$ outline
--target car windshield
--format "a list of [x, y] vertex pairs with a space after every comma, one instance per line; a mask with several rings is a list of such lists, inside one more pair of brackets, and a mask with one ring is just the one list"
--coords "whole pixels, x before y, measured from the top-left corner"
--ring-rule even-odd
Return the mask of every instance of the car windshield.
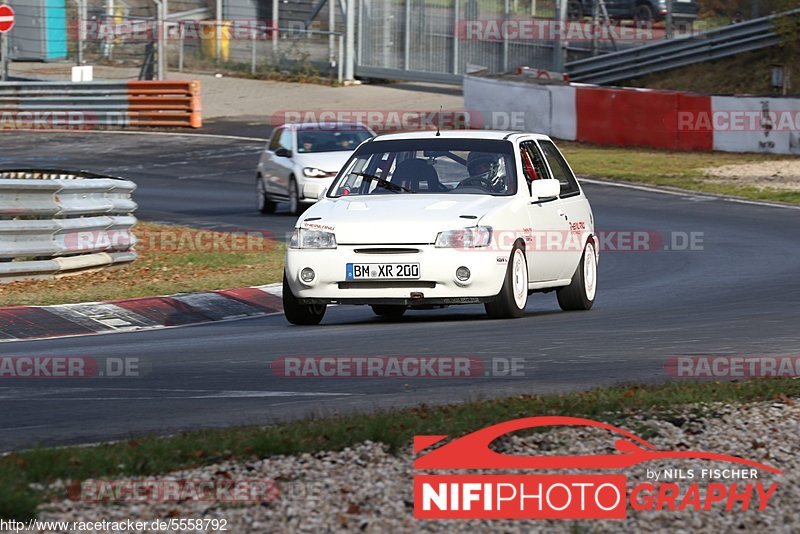
[[358, 147], [362, 142], [373, 136], [365, 127], [354, 125], [330, 125], [332, 126], [307, 127], [297, 130], [297, 153], [309, 153], [351, 151]]
[[501, 140], [445, 139], [431, 137], [427, 139], [410, 139], [372, 142], [362, 145], [346, 164], [328, 196], [368, 195], [408, 193], [441, 194], [473, 194], [502, 196], [516, 194], [516, 178], [512, 142]]

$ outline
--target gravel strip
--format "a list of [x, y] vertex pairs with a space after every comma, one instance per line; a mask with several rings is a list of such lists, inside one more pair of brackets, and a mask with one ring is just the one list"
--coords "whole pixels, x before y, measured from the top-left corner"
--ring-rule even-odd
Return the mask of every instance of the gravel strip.
[[737, 185], [751, 186], [776, 190], [795, 191], [800, 191], [800, 158], [759, 162], [758, 163], [734, 164], [708, 168], [704, 169], [706, 176], [710, 178], [709, 182]]
[[[800, 516], [795, 512], [800, 499], [800, 486], [796, 481], [800, 471], [800, 404], [786, 398], [781, 402], [765, 402], [742, 405], [711, 404], [680, 407], [657, 419], [635, 414], [620, 416], [623, 423], [618, 425], [644, 438], [662, 450], [698, 450], [737, 455], [782, 469], [782, 476], [759, 471], [757, 480], [768, 486], [772, 481], [780, 483], [766, 510], [726, 511], [718, 506], [708, 511], [635, 511], [629, 508], [627, 520], [542, 521], [482, 520], [417, 521], [413, 518], [412, 457], [410, 447], [398, 455], [391, 455], [382, 444], [366, 442], [342, 451], [274, 457], [248, 462], [227, 462], [169, 474], [177, 479], [217, 479], [228, 476], [233, 480], [271, 479], [277, 482], [281, 495], [267, 502], [230, 505], [208, 502], [96, 504], [67, 500], [48, 504], [41, 509], [40, 519], [86, 521], [169, 518], [227, 518], [229, 532], [480, 532], [484, 531], [511, 532], [603, 532], [632, 531], [715, 532], [737, 530], [760, 532], [800, 532]], [[535, 434], [509, 436], [496, 444], [499, 451], [514, 454], [613, 454], [614, 435], [601, 429], [563, 428]], [[669, 468], [693, 469], [733, 467], [723, 462], [679, 461], [644, 463], [625, 470], [629, 487], [645, 480], [645, 470]], [[702, 483], [725, 480], [707, 478], [694, 481]], [[56, 486], [76, 486], [71, 481], [61, 481]], [[742, 485], [753, 480], [738, 480]]]

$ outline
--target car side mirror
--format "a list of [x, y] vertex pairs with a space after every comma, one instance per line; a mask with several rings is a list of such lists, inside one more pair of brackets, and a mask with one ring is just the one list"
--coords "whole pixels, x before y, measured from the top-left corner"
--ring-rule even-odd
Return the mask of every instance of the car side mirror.
[[303, 188], [303, 196], [306, 198], [313, 198], [319, 200], [326, 194], [327, 188], [325, 185], [316, 183], [306, 183]]
[[556, 199], [560, 192], [560, 182], [556, 179], [539, 179], [531, 182], [530, 187], [531, 196], [533, 202], [539, 202]]
[[279, 157], [284, 157], [288, 158], [292, 156], [292, 152], [288, 149], [283, 147], [281, 147], [277, 149], [276, 148], [275, 155]]

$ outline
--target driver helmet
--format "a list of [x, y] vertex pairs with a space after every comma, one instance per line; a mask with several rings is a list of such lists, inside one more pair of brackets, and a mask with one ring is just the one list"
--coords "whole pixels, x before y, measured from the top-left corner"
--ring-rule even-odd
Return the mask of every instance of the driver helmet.
[[493, 166], [496, 162], [496, 158], [492, 154], [481, 152], [471, 152], [468, 157], [467, 162], [467, 169], [471, 177], [475, 177], [485, 175], [491, 171]]

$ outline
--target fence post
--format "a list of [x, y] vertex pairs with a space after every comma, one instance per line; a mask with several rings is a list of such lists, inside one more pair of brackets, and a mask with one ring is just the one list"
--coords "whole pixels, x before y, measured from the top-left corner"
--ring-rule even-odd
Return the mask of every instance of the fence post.
[[[502, 65], [503, 71], [507, 73], [509, 66], [509, 46], [508, 31], [504, 29], [503, 33]], [[504, 24], [504, 28], [507, 26], [507, 22], [509, 18], [509, 0], [504, 0], [503, 15]]]
[[344, 51], [344, 35], [339, 34], [338, 39], [338, 68], [337, 77], [340, 84], [343, 82], [343, 73]]
[[272, 7], [272, 35], [273, 51], [277, 53], [278, 47], [278, 39], [279, 17], [279, 0], [273, 0]]
[[355, 0], [347, 0], [346, 19], [346, 57], [345, 80], [350, 81], [354, 80], [355, 54], [355, 17], [356, 5]]
[[563, 32], [566, 19], [566, 0], [556, 0], [555, 18], [557, 22], [555, 37], [553, 41], [553, 70], [560, 73], [564, 71], [564, 60], [563, 55], [561, 34]]
[[185, 34], [185, 21], [179, 21], [179, 56], [178, 71], [181, 72], [183, 71], [184, 61], [184, 56]]
[[256, 54], [257, 32], [257, 28], [251, 28], [251, 74], [254, 75], [256, 74]]
[[460, 61], [459, 54], [459, 38], [458, 31], [459, 33], [460, 0], [454, 0], [453, 47], [453, 74], [458, 74]]
[[405, 22], [404, 43], [404, 65], [403, 63], [404, 70], [409, 70], [410, 57], [411, 29], [411, 9], [410, 0], [405, 0], [405, 9], [404, 18]]
[[215, 9], [216, 20], [215, 29], [215, 60], [218, 64], [220, 62], [221, 54], [222, 28], [221, 24], [223, 19], [223, 5], [222, 0], [216, 0]]

